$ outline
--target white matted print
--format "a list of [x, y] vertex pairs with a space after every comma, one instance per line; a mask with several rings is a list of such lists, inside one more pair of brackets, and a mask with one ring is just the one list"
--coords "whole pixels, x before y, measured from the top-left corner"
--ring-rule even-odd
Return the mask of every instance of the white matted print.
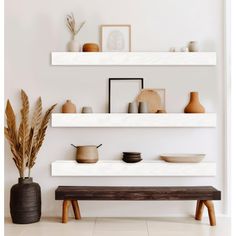
[[101, 28], [101, 48], [103, 52], [127, 52], [131, 51], [131, 26], [129, 25], [102, 25]]

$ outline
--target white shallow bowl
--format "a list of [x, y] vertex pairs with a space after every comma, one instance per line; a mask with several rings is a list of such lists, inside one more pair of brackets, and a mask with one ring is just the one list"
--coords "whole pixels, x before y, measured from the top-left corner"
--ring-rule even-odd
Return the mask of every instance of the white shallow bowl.
[[202, 161], [205, 156], [205, 154], [164, 154], [160, 155], [160, 157], [161, 159], [167, 162], [178, 163], [197, 163]]

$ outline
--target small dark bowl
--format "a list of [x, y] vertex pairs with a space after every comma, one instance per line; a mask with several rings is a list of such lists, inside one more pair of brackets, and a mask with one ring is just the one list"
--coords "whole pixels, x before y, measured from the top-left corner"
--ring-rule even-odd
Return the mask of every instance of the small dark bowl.
[[123, 159], [129, 160], [133, 161], [132, 160], [136, 161], [142, 159], [141, 157], [123, 157]]
[[140, 158], [142, 156], [140, 155], [127, 155], [123, 154], [123, 157], [132, 158]]
[[139, 152], [123, 152], [124, 155], [141, 155], [141, 153]]
[[134, 158], [136, 159], [132, 158], [134, 159], [128, 158], [126, 158], [124, 156], [122, 160], [127, 163], [136, 163], [142, 161], [142, 159], [140, 158]]

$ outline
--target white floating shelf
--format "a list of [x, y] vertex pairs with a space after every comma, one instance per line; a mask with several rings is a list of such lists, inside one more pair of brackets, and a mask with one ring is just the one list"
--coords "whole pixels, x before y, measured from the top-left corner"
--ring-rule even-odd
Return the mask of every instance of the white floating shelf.
[[99, 161], [93, 164], [82, 164], [75, 162], [77, 161], [70, 160], [66, 161], [56, 161], [51, 164], [51, 175], [54, 176], [216, 176], [216, 164], [207, 162], [195, 163], [169, 163], [162, 161], [154, 161], [134, 163], [126, 163], [122, 161]]
[[216, 113], [192, 114], [179, 113], [153, 114], [139, 114], [117, 113], [95, 113], [91, 114], [71, 113], [53, 113], [52, 116], [51, 123], [52, 127], [131, 127], [161, 127], [165, 128], [172, 127], [185, 127], [189, 128], [200, 127], [216, 127]]
[[66, 66], [87, 65], [95, 66], [97, 65], [104, 66], [108, 65], [127, 66], [212, 66], [216, 65], [216, 52], [87, 52], [51, 52], [51, 65], [62, 65]]

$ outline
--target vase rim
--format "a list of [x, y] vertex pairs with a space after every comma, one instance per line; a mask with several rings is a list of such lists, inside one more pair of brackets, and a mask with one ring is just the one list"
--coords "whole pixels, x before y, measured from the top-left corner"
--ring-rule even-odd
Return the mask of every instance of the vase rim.
[[18, 183], [32, 183], [33, 182], [33, 178], [31, 177], [24, 177], [26, 178], [21, 177], [19, 178], [18, 179]]

